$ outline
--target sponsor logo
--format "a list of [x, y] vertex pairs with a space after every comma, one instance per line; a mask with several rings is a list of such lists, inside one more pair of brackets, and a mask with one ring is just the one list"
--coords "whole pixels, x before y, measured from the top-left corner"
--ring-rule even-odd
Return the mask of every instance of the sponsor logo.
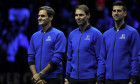
[[90, 36], [88, 34], [84, 40], [90, 40]]
[[125, 34], [122, 34], [120, 38], [119, 36], [119, 39], [125, 39]]
[[51, 36], [48, 36], [46, 40], [47, 41], [51, 41]]

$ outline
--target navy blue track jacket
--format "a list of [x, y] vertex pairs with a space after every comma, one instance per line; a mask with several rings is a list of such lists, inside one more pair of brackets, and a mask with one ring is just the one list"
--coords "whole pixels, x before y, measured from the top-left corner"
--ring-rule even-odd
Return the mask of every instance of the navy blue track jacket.
[[37, 72], [38, 73], [44, 69], [48, 64], [52, 64], [50, 65], [53, 66], [55, 65], [56, 69], [53, 72], [45, 74], [42, 78], [46, 78], [48, 79], [53, 78], [57, 78], [57, 76], [59, 73], [63, 73], [63, 67], [62, 63], [64, 52], [65, 54], [66, 43], [66, 39], [62, 31], [59, 30], [53, 27], [49, 28], [46, 32], [44, 32], [41, 30], [33, 34], [30, 41], [30, 46], [28, 50], [28, 59], [29, 65], [33, 65], [35, 64]]
[[100, 53], [98, 65], [98, 76], [97, 80], [104, 80], [104, 78], [113, 80], [124, 79], [130, 79], [132, 77], [136, 77], [138, 75], [139, 69], [138, 62], [139, 44], [140, 43], [139, 36], [138, 32], [135, 29], [128, 25], [124, 24], [118, 32], [115, 27], [112, 28], [107, 31], [103, 34], [103, 38], [102, 40]]
[[68, 56], [66, 70], [67, 79], [70, 75], [70, 78], [79, 79], [85, 79], [96, 78], [97, 72], [97, 62], [98, 64], [97, 59], [99, 55], [100, 47], [100, 46], [102, 35], [100, 32], [100, 31], [93, 27], [89, 25], [83, 33], [80, 30], [80, 28], [78, 28], [74, 30], [69, 34], [68, 44], [67, 55]]

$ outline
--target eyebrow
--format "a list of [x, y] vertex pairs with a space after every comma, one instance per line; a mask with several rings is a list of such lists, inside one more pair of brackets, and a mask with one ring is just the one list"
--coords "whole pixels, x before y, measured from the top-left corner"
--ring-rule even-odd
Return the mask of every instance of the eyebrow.
[[81, 16], [85, 14], [83, 14], [75, 14], [75, 16], [79, 16], [77, 15]]
[[113, 9], [115, 10], [111, 10], [114, 11], [123, 11], [119, 9], [117, 10]]

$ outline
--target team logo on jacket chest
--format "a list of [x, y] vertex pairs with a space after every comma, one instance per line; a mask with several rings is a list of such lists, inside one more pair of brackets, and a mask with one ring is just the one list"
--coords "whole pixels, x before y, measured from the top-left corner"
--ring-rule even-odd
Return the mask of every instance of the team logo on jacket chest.
[[46, 40], [47, 41], [51, 41], [51, 36], [48, 36]]
[[90, 36], [88, 34], [84, 40], [90, 40]]
[[119, 36], [119, 39], [125, 39], [125, 34], [122, 34], [120, 38]]

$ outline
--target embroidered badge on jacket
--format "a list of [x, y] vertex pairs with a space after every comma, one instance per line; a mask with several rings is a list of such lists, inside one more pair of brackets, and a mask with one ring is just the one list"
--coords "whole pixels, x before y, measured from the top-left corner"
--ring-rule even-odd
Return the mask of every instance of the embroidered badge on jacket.
[[125, 39], [125, 34], [122, 34], [120, 38], [119, 36], [119, 39]]
[[46, 40], [47, 41], [51, 41], [51, 36], [48, 36]]
[[90, 36], [88, 34], [84, 40], [90, 40]]

